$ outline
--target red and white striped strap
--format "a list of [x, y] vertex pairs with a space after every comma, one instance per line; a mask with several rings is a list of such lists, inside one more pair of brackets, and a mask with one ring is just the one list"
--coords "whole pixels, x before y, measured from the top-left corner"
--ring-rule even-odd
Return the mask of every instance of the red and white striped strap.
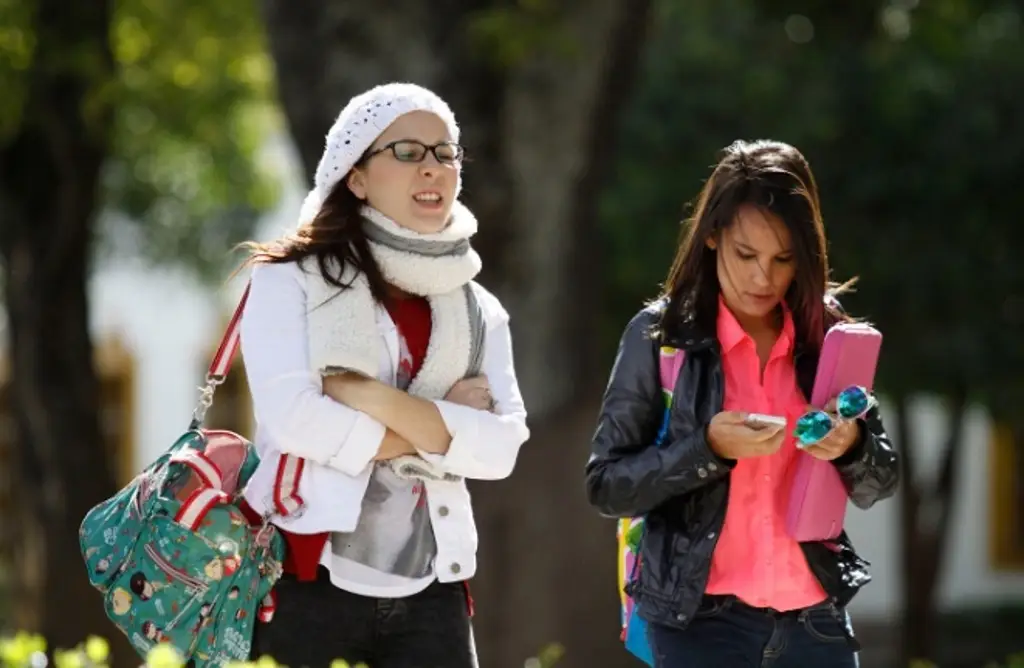
[[186, 448], [177, 452], [171, 457], [171, 461], [182, 463], [188, 466], [201, 478], [205, 487], [219, 490], [223, 488], [223, 482], [221, 470], [202, 452], [190, 448]]
[[260, 622], [269, 623], [273, 618], [276, 608], [276, 593], [272, 590], [263, 598], [258, 610], [258, 618]]
[[[304, 468], [304, 459], [291, 455], [281, 455], [274, 486], [273, 499], [274, 513], [283, 516], [295, 514], [303, 507], [304, 502], [298, 492]], [[241, 318], [251, 289], [251, 284], [246, 286], [233, 316], [227, 327], [220, 344], [211, 362], [208, 372], [208, 377], [222, 379], [227, 376], [239, 346]]]
[[305, 504], [299, 493], [299, 486], [304, 469], [305, 463], [304, 459], [293, 455], [283, 454], [280, 458], [274, 486], [273, 498], [274, 512], [281, 516], [288, 516], [294, 514]]
[[225, 331], [217, 350], [212, 359], [208, 371], [208, 377], [223, 378], [227, 376], [239, 346], [240, 336], [240, 325], [244, 309], [250, 292], [251, 284], [245, 288], [233, 315]]
[[193, 531], [197, 531], [206, 514], [216, 505], [220, 503], [226, 503], [230, 501], [230, 496], [218, 489], [201, 488], [193, 492], [186, 501], [182, 504], [174, 518], [175, 522]]

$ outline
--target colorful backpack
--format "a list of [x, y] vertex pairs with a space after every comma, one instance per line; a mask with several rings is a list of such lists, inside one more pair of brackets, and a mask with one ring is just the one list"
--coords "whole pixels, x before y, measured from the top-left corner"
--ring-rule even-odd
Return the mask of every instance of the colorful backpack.
[[143, 658], [157, 643], [165, 642], [177, 649], [189, 666], [221, 666], [229, 661], [248, 661], [255, 621], [268, 621], [273, 611], [272, 588], [282, 572], [283, 538], [269, 522], [252, 527], [240, 509], [241, 493], [259, 461], [252, 444], [233, 432], [205, 429], [200, 426], [217, 384], [222, 383], [238, 345], [238, 327], [248, 290], [241, 301], [211, 367], [191, 426], [170, 449], [114, 496], [93, 508], [84, 518], [78, 535], [91, 584], [103, 594], [106, 613]]
[[[637, 613], [633, 599], [626, 591], [626, 586], [637, 578], [640, 568], [640, 545], [644, 530], [644, 517], [620, 518], [617, 528], [618, 556], [618, 581], [621, 604], [621, 639], [627, 650], [650, 666], [654, 665], [652, 652], [646, 637], [647, 624]], [[685, 351], [665, 346], [659, 350], [659, 373], [665, 409], [661, 426], [656, 441], [656, 446], [663, 444], [667, 436], [674, 388], [685, 358]]]

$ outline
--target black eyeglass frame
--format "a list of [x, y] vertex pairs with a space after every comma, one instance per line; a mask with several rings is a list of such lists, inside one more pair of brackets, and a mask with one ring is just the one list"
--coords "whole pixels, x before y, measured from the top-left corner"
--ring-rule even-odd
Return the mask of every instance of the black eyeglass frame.
[[[464, 150], [462, 146], [454, 142], [448, 141], [442, 142], [432, 145], [428, 145], [418, 140], [410, 139], [402, 139], [393, 141], [367, 153], [360, 159], [358, 164], [363, 164], [378, 155], [390, 151], [397, 161], [404, 162], [419, 163], [426, 159], [427, 152], [432, 153], [439, 164], [446, 165], [456, 165], [462, 162], [464, 155]], [[423, 147], [424, 151], [420, 160], [405, 159], [399, 156], [396, 147], [402, 144], [414, 144]], [[456, 155], [450, 159], [441, 157], [436, 151], [442, 147], [455, 147]]]

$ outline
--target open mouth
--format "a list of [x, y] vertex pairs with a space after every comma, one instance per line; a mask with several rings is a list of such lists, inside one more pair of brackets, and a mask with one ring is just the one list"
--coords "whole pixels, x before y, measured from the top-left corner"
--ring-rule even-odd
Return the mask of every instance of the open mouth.
[[425, 191], [416, 194], [413, 196], [413, 200], [422, 207], [433, 210], [440, 209], [443, 203], [443, 197], [437, 191]]

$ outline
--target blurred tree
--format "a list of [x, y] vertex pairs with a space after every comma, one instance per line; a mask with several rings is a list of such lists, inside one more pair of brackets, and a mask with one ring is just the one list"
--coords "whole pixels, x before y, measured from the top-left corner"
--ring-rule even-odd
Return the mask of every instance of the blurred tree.
[[[1024, 271], [1011, 250], [1024, 247], [1024, 237], [1016, 221], [1019, 156], [1024, 154], [1024, 128], [1012, 120], [1024, 113], [1020, 84], [1024, 79], [1020, 7], [999, 1], [884, 2], [837, 5], [814, 0], [769, 2], [726, 0], [714, 3], [659, 3], [660, 28], [650, 46], [642, 85], [625, 118], [616, 176], [602, 203], [602, 233], [611, 262], [610, 317], [604, 328], [606, 347], [642, 299], [653, 296], [674, 251], [681, 186], [693, 196], [720, 148], [737, 138], [775, 137], [798, 146], [809, 157], [821, 187], [837, 280], [860, 274], [859, 292], [843, 300], [850, 309], [875, 321], [886, 335], [879, 382], [897, 410], [891, 428], [905, 452], [903, 522], [905, 657], [933, 654], [935, 597], [957, 486], [956, 462], [963, 444], [963, 417], [971, 401], [985, 405], [997, 417], [1018, 413], [1024, 387], [1021, 380]], [[920, 394], [940, 395], [948, 402], [949, 427], [942, 445], [919, 444], [909, 417], [909, 399]], [[920, 476], [915, 454], [929, 448], [941, 451], [939, 475], [933, 482]], [[642, 234], [636, 234], [636, 220], [649, 221]]]
[[[579, 479], [593, 418], [593, 402], [603, 382], [594, 354], [603, 268], [594, 250], [597, 190], [615, 154], [611, 137], [617, 112], [632, 94], [636, 62], [644, 40], [649, 4], [646, 0], [598, 0], [581, 4], [534, 0], [512, 3], [480, 0], [406, 1], [394, 3], [386, 14], [374, 2], [302, 3], [267, 0], [264, 6], [283, 104], [307, 171], [312, 173], [323, 149], [323, 136], [350, 96], [387, 80], [409, 80], [429, 86], [444, 96], [458, 113], [469, 158], [464, 197], [482, 223], [476, 244], [485, 258], [483, 282], [500, 296], [511, 312], [519, 375], [530, 412], [533, 435], [511, 480], [474, 486], [481, 533], [481, 570], [473, 585], [480, 602], [476, 623], [482, 665], [512, 665], [553, 639], [565, 644], [567, 665], [608, 665], [608, 652], [618, 644], [613, 571], [588, 567], [591, 551], [613, 554], [613, 524], [600, 522], [585, 505]], [[593, 608], [607, 609], [603, 631], [596, 631]]]
[[87, 287], [101, 212], [123, 214], [107, 216], [118, 242], [157, 258], [184, 260], [210, 277], [223, 263], [229, 243], [249, 233], [254, 212], [267, 205], [274, 193], [269, 178], [254, 159], [261, 128], [266, 129], [269, 73], [258, 15], [250, 0], [217, 3], [122, 0], [64, 4], [55, 0], [0, 0], [0, 205], [0, 252], [7, 321], [7, 351], [11, 360], [10, 392], [16, 417], [17, 512], [11, 545], [2, 546], [13, 552], [16, 624], [44, 632], [51, 643], [71, 647], [92, 631], [109, 635], [110, 627], [100, 609], [100, 594], [88, 587], [76, 540], [79, 523], [89, 508], [115, 491], [111, 463], [105, 460], [97, 416], [98, 385], [92, 363]]

